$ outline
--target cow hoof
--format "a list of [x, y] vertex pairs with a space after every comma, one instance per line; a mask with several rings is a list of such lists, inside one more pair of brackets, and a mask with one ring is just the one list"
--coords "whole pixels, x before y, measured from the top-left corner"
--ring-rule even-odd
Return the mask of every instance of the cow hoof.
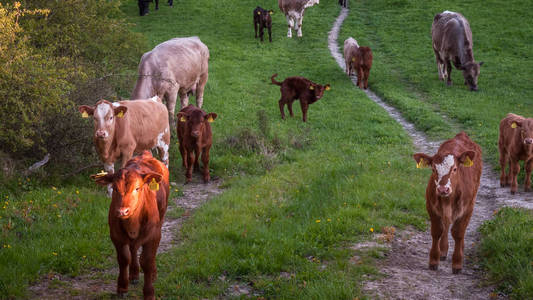
[[517, 192], [516, 191], [511, 190], [511, 195], [513, 195]]
[[128, 293], [126, 292], [117, 292], [117, 298], [119, 298], [123, 299], [127, 297]]
[[133, 285], [135, 285], [139, 283], [139, 280], [137, 279], [130, 279], [129, 283]]
[[440, 259], [440, 261], [445, 261], [446, 260], [446, 256], [441, 256]]
[[452, 268], [452, 272], [453, 274], [457, 274], [461, 273], [462, 269], [463, 268]]
[[438, 270], [438, 265], [429, 265], [429, 269], [432, 270]]
[[447, 86], [451, 86], [452, 84], [452, 82], [451, 81], [447, 81], [446, 85], [447, 83]]

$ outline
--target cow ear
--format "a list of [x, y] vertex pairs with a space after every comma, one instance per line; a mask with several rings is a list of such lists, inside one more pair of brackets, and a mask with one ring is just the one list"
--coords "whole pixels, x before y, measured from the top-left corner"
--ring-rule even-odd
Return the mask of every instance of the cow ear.
[[473, 165], [473, 161], [476, 155], [477, 154], [473, 151], [465, 151], [458, 157], [458, 161], [464, 166], [466, 167], [470, 167]]
[[113, 183], [114, 179], [114, 174], [107, 174], [107, 172], [100, 172], [102, 173], [95, 174], [90, 176], [91, 179], [95, 181], [95, 183], [96, 183], [104, 186]]
[[325, 90], [328, 91], [332, 88], [331, 87], [330, 84], [326, 84], [325, 86]]
[[86, 105], [82, 105], [78, 107], [78, 109], [82, 116], [82, 118], [87, 118], [90, 116], [88, 115], [93, 115], [94, 111], [94, 107], [91, 107]]
[[432, 157], [429, 156], [423, 153], [417, 153], [413, 155], [414, 160], [417, 162], [417, 168], [424, 168], [430, 166], [432, 163]]
[[180, 111], [177, 115], [178, 120], [181, 122], [186, 122], [188, 118], [188, 117], [185, 113], [181, 112]]
[[159, 190], [159, 183], [160, 183], [162, 179], [162, 175], [158, 173], [151, 172], [143, 175], [143, 179], [144, 183], [149, 185], [150, 190], [155, 191]]
[[210, 113], [208, 114], [207, 114], [205, 118], [206, 118], [209, 123], [211, 123], [217, 118], [217, 114], [215, 113]]
[[120, 107], [115, 107], [114, 110], [114, 115], [120, 118], [122, 118], [127, 111], [128, 108], [125, 106], [118, 106]]

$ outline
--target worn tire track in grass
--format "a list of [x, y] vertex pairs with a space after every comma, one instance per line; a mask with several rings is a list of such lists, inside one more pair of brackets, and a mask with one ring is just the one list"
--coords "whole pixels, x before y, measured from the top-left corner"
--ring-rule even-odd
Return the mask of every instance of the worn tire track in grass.
[[[432, 271], [428, 269], [428, 260], [431, 243], [430, 231], [421, 232], [408, 230], [396, 235], [390, 246], [389, 257], [377, 265], [386, 276], [382, 279], [364, 282], [364, 289], [368, 294], [387, 299], [488, 299], [505, 298], [505, 296], [492, 294], [493, 288], [483, 285], [483, 275], [477, 262], [476, 249], [480, 236], [477, 229], [485, 221], [491, 218], [495, 210], [503, 206], [516, 206], [533, 209], [533, 201], [526, 201], [527, 193], [519, 192], [515, 195], [511, 196], [508, 188], [499, 188], [499, 177], [494, 171], [490, 164], [484, 161], [483, 172], [474, 210], [465, 238], [465, 263], [461, 274], [455, 275], [451, 273], [451, 256], [454, 246], [454, 240], [449, 235], [450, 249], [446, 261], [440, 262], [439, 271]], [[387, 104], [370, 90], [364, 90], [367, 96], [386, 110], [392, 118], [398, 122], [412, 138], [416, 149], [424, 153], [432, 154], [436, 152], [441, 142], [429, 141], [423, 133], [416, 130], [415, 126], [404, 119], [399, 111]], [[349, 10], [343, 7], [328, 36], [328, 48], [340, 67], [344, 71], [344, 60], [339, 50], [337, 38], [344, 19], [348, 16]], [[351, 247], [359, 251], [363, 251], [369, 247], [359, 245]], [[379, 245], [375, 243], [365, 243], [371, 247]], [[352, 82], [356, 85], [356, 77], [352, 76]]]
[[[29, 294], [31, 298], [38, 299], [97, 299], [113, 297], [116, 295], [116, 280], [119, 271], [116, 262], [115, 253], [113, 250], [113, 256], [109, 258], [115, 266], [111, 269], [105, 270], [87, 270], [84, 275], [73, 277], [52, 273], [46, 276], [29, 288]], [[181, 242], [181, 229], [184, 223], [191, 217], [194, 210], [201, 206], [213, 196], [221, 193], [220, 185], [223, 181], [219, 178], [212, 179], [208, 184], [204, 184], [199, 176], [193, 176], [193, 183], [185, 185], [183, 189], [183, 196], [174, 198], [169, 201], [169, 206], [179, 207], [185, 210], [183, 214], [178, 218], [169, 218], [166, 215], [162, 230], [162, 236], [158, 250], [158, 254], [166, 252], [173, 247], [178, 246]], [[143, 275], [135, 286], [130, 284], [130, 293], [142, 295]]]

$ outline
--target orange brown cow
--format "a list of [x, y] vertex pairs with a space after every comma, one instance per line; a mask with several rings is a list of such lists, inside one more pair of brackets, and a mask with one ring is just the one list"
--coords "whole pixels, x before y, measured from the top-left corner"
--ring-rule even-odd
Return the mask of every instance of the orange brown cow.
[[372, 52], [370, 48], [365, 46], [361, 46], [355, 51], [355, 55], [352, 57], [351, 68], [352, 70], [356, 70], [357, 74], [357, 85], [361, 89], [367, 89], [368, 85], [369, 73], [372, 66], [373, 58]]
[[462, 270], [464, 254], [464, 240], [466, 229], [469, 223], [473, 210], [482, 172], [482, 155], [481, 148], [468, 137], [466, 133], [461, 132], [453, 138], [442, 143], [436, 154], [432, 156], [422, 153], [417, 153], [413, 155], [418, 168], [429, 166], [433, 169], [426, 190], [426, 208], [430, 217], [431, 225], [432, 245], [429, 257], [429, 267], [432, 271], [438, 269], [439, 260], [445, 260], [448, 252], [448, 232], [451, 225], [451, 234], [455, 241], [455, 247], [452, 258], [452, 270], [455, 275]]
[[[520, 116], [515, 114], [509, 113], [500, 123], [499, 141], [500, 165], [501, 169], [500, 180], [500, 187], [511, 185], [511, 194], [516, 193], [518, 185], [517, 180], [517, 176], [520, 170], [520, 166], [519, 161], [524, 161], [525, 170], [526, 172], [525, 177], [524, 190], [529, 192], [531, 183], [531, 173], [533, 165], [533, 119]], [[508, 163], [509, 165], [509, 171], [506, 175], [506, 169]]]
[[179, 144], [179, 148], [182, 158], [182, 164], [186, 171], [186, 183], [192, 182], [192, 175], [193, 167], [199, 169], [198, 159], [200, 155], [202, 156], [203, 172], [203, 178], [205, 183], [209, 182], [210, 178], [209, 169], [209, 155], [212, 144], [212, 133], [210, 123], [214, 121], [217, 117], [217, 113], [207, 113], [193, 105], [189, 105], [178, 112], [177, 116], [178, 120], [177, 129]]
[[[142, 267], [144, 274], [144, 286], [143, 291], [144, 299], [155, 299], [153, 283], [157, 276], [157, 272], [155, 259], [161, 236], [161, 229], [167, 207], [169, 192], [169, 172], [165, 164], [152, 157], [150, 151], [145, 151], [142, 155], [135, 157], [127, 162], [126, 166], [114, 174], [100, 175], [93, 175], [92, 178], [100, 185], [113, 184], [113, 194], [108, 216], [108, 220], [111, 239], [117, 251], [117, 258], [120, 270], [117, 282], [117, 295], [122, 296], [127, 293], [129, 282], [135, 283], [139, 278], [139, 267]], [[142, 252], [139, 263], [137, 251], [142, 245]]]

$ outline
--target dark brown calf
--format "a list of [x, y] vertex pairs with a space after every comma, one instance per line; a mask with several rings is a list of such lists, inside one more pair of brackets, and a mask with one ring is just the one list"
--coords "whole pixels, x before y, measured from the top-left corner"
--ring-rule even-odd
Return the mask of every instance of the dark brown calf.
[[482, 169], [481, 148], [468, 137], [465, 132], [461, 132], [451, 139], [444, 142], [433, 157], [422, 153], [417, 153], [413, 155], [418, 168], [429, 166], [433, 169], [426, 190], [426, 206], [431, 222], [432, 245], [429, 257], [429, 267], [432, 271], [438, 269], [439, 260], [445, 260], [448, 252], [448, 232], [451, 224], [451, 232], [455, 242], [455, 247], [452, 258], [452, 270], [455, 275], [462, 270], [465, 232], [472, 214], [479, 185]]
[[357, 85], [362, 89], [368, 89], [368, 83], [369, 73], [372, 66], [373, 57], [371, 49], [368, 47], [362, 46], [357, 49], [354, 56], [352, 60], [352, 65], [353, 63], [352, 69], [355, 69], [357, 73]]
[[[517, 191], [517, 176], [520, 170], [520, 166], [519, 161], [524, 161], [526, 173], [525, 177], [524, 190], [529, 192], [531, 183], [531, 174], [533, 163], [533, 119], [520, 116], [515, 114], [509, 113], [500, 123], [499, 143], [500, 163], [501, 170], [500, 181], [501, 187], [511, 185], [511, 195]], [[508, 162], [509, 164], [509, 173], [505, 172]]]
[[212, 133], [210, 123], [214, 121], [217, 117], [217, 113], [206, 113], [193, 105], [189, 105], [181, 110], [177, 116], [178, 120], [177, 128], [179, 143], [179, 148], [182, 158], [182, 164], [186, 170], [186, 183], [192, 182], [192, 175], [193, 167], [199, 169], [198, 159], [201, 153], [203, 166], [203, 178], [206, 183], [210, 180], [209, 169], [209, 154], [212, 143]]
[[268, 30], [269, 36], [269, 41], [272, 42], [272, 20], [271, 15], [273, 14], [273, 10], [268, 10], [268, 11], [258, 6], [254, 10], [253, 14], [255, 34], [255, 38], [259, 37], [257, 36], [258, 31], [258, 25], [259, 27], [259, 34], [261, 42], [263, 42], [264, 30], [265, 26]]
[[303, 77], [288, 77], [283, 82], [279, 82], [274, 79], [278, 74], [273, 74], [271, 78], [272, 83], [280, 86], [281, 98], [279, 101], [279, 106], [282, 119], [285, 119], [284, 109], [285, 103], [288, 107], [291, 117], [294, 117], [292, 106], [292, 102], [297, 99], [299, 99], [303, 115], [303, 122], [306, 122], [307, 118], [307, 112], [309, 105], [317, 101], [322, 97], [325, 90], [330, 90], [330, 84], [323, 85], [317, 84]]
[[[152, 157], [150, 151], [146, 151], [141, 155], [129, 160], [124, 168], [113, 174], [101, 175], [93, 175], [92, 178], [99, 184], [104, 185], [113, 184], [112, 198], [108, 218], [111, 239], [116, 249], [118, 262], [120, 268], [117, 287], [117, 295], [122, 296], [127, 293], [129, 282], [138, 282], [139, 274], [139, 267], [141, 266], [144, 273], [144, 286], [143, 291], [144, 299], [155, 299], [153, 283], [157, 276], [157, 272], [155, 260], [157, 251], [161, 237], [161, 228], [167, 207], [169, 191], [169, 173], [167, 168], [163, 163]], [[139, 265], [137, 251], [142, 245], [142, 252]]]

